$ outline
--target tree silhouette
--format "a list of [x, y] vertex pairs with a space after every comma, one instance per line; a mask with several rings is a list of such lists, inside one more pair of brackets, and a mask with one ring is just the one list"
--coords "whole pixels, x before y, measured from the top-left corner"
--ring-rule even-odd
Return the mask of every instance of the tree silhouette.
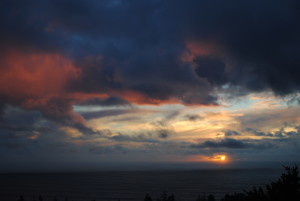
[[175, 196], [173, 195], [168, 196], [167, 192], [164, 190], [160, 198], [157, 199], [157, 201], [175, 201]]
[[144, 201], [152, 201], [152, 199], [149, 194], [145, 194], [147, 195], [145, 196]]
[[208, 194], [207, 201], [215, 201], [215, 199], [213, 195], [211, 193], [209, 196]]
[[227, 194], [224, 196], [225, 197], [220, 200], [222, 201], [246, 201], [247, 199], [245, 194], [243, 193], [237, 193], [230, 195], [231, 194]]
[[156, 200], [160, 201], [167, 201], [168, 196], [166, 191], [164, 190], [162, 194], [161, 193], [161, 197]]
[[286, 172], [282, 174], [278, 180], [274, 182], [272, 182], [268, 185], [266, 185], [266, 189], [264, 192], [263, 188], [259, 187], [260, 188], [253, 187], [253, 189], [249, 191], [245, 191], [245, 193], [242, 193], [230, 195], [229, 194], [225, 195], [223, 199], [220, 200], [223, 201], [299, 201], [300, 199], [300, 182], [299, 171], [297, 166], [289, 167], [285, 167], [284, 165], [284, 168]]
[[210, 193], [207, 197], [205, 193], [201, 195], [198, 195], [197, 199], [195, 200], [198, 201], [215, 201], [215, 197], [211, 194]]
[[173, 194], [169, 196], [168, 197], [167, 201], [175, 201], [175, 196]]
[[206, 201], [206, 195], [204, 194], [200, 195], [199, 194], [196, 200], [197, 201]]
[[25, 201], [23, 195], [21, 195], [19, 201]]
[[267, 192], [268, 197], [269, 195], [269, 200], [279, 201], [284, 200], [294, 201], [299, 201], [300, 199], [300, 183], [299, 171], [297, 166], [292, 166], [294, 167], [284, 167], [287, 173], [283, 173], [279, 179], [275, 182], [271, 182], [271, 184], [266, 186]]

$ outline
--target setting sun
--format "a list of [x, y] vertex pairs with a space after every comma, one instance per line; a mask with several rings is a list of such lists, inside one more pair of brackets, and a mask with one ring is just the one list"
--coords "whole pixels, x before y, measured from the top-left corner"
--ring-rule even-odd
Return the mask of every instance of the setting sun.
[[227, 156], [225, 155], [221, 155], [217, 154], [219, 155], [215, 155], [210, 158], [211, 161], [218, 162], [226, 162], [227, 160]]
[[226, 163], [230, 162], [228, 155], [222, 154], [214, 154], [210, 156], [197, 155], [192, 157], [187, 158], [186, 161], [195, 162], [207, 162], [222, 163]]

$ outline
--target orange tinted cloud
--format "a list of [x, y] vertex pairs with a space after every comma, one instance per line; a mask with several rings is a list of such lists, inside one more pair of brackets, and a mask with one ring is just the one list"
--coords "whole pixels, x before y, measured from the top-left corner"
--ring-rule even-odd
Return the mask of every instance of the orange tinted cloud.
[[0, 80], [0, 95], [5, 98], [6, 103], [19, 106], [31, 110], [38, 110], [48, 119], [56, 121], [56, 122], [73, 124], [84, 125], [85, 121], [83, 117], [73, 111], [72, 102], [74, 97], [69, 97], [68, 92], [67, 94], [68, 85], [71, 81], [79, 78], [81, 73], [79, 69], [73, 65], [73, 61], [58, 54], [50, 53], [23, 53], [16, 51], [4, 54], [1, 59]]
[[11, 52], [3, 56], [0, 72], [0, 93], [9, 98], [15, 98], [19, 99], [28, 98], [37, 98], [55, 95], [62, 93], [70, 80], [75, 79], [80, 75], [79, 69], [74, 66], [71, 60], [57, 54], [35, 53], [29, 53]]
[[[121, 91], [113, 91], [109, 93], [114, 96], [119, 97], [131, 103], [134, 103], [140, 105], [153, 105], [174, 104], [182, 104], [188, 106], [196, 106], [194, 105], [201, 106], [209, 106], [213, 107], [218, 106], [217, 104], [213, 103], [201, 103], [201, 98], [203, 97], [198, 98], [196, 94], [187, 93], [181, 97], [177, 97], [172, 95], [163, 99], [155, 98], [152, 97], [148, 95], [147, 94], [132, 90], [125, 90]], [[185, 102], [184, 100], [184, 96], [188, 97], [189, 102]]]
[[199, 41], [195, 41], [191, 40], [193, 41], [187, 41], [186, 44], [187, 51], [181, 55], [180, 60], [184, 62], [192, 62], [199, 56], [206, 56], [211, 55], [216, 52], [217, 48], [214, 44], [201, 42]]
[[111, 93], [115, 96], [116, 96], [120, 97], [125, 100], [129, 102], [135, 103], [141, 105], [148, 105], [146, 104], [152, 105], [171, 104], [179, 103], [181, 101], [174, 99], [176, 98], [172, 98], [164, 100], [163, 100], [152, 98], [142, 93], [131, 90], [126, 90], [122, 91], [116, 91]]

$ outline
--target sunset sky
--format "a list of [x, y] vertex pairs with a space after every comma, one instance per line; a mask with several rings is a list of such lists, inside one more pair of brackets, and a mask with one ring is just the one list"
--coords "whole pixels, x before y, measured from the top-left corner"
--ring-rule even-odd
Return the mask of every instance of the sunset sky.
[[263, 164], [267, 162], [276, 162], [280, 164], [299, 161], [300, 145], [300, 50], [300, 0], [244, 0], [188, 0], [38, 0], [1, 0], [0, 5], [0, 159], [0, 171], [46, 170], [75, 168], [90, 169], [141, 165], [146, 164], [190, 164], [220, 166], [241, 163]]

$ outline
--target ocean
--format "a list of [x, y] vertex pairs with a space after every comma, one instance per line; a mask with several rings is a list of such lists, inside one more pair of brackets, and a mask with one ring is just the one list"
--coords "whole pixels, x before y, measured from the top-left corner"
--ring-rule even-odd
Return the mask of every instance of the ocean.
[[136, 171], [111, 171], [91, 172], [69, 173], [28, 173], [0, 174], [0, 201], [18, 201], [21, 194], [28, 201], [37, 200], [38, 196], [42, 195], [44, 201], [53, 201], [54, 197], [59, 201], [65, 201], [66, 197], [70, 201], [89, 201], [93, 200], [102, 201], [115, 201], [120, 200], [129, 201], [143, 201], [146, 194], [148, 192], [154, 201], [161, 195], [164, 190], [169, 194], [174, 194], [176, 201], [195, 201], [198, 195], [209, 194], [214, 194], [218, 200], [227, 193], [243, 192], [243, 189], [251, 189], [253, 185], [258, 186], [262, 186], [277, 179], [281, 174], [283, 170], [273, 169], [235, 169], [219, 170], [186, 170]]

